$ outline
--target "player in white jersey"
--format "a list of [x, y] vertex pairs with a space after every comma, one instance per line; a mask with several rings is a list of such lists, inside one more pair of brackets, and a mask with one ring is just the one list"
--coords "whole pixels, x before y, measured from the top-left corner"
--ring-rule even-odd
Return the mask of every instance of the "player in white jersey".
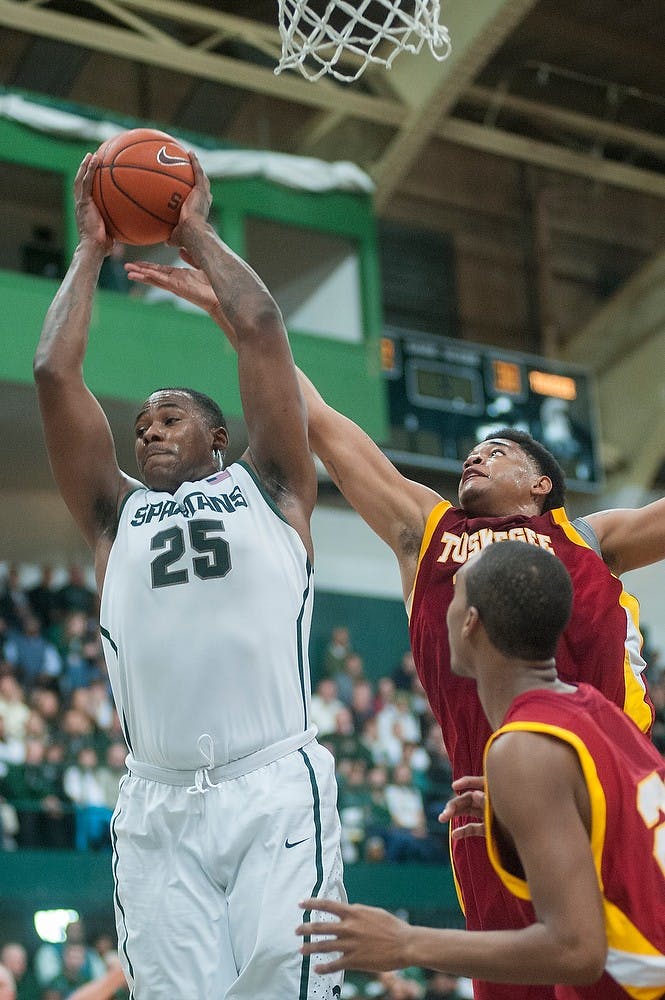
[[313, 962], [299, 954], [293, 932], [300, 898], [320, 895], [344, 899], [333, 759], [317, 742], [309, 718], [310, 690], [308, 647], [312, 594], [310, 516], [316, 499], [316, 476], [307, 441], [306, 416], [281, 315], [268, 290], [250, 268], [223, 244], [207, 221], [210, 199], [208, 180], [194, 157], [195, 187], [184, 203], [170, 242], [207, 275], [220, 303], [217, 319], [237, 345], [239, 378], [249, 445], [240, 462], [222, 468], [228, 437], [222, 411], [208, 396], [183, 388], [156, 390], [143, 404], [135, 422], [136, 456], [143, 483], [119, 470], [109, 424], [81, 374], [99, 268], [113, 245], [90, 195], [98, 158], [87, 155], [74, 181], [79, 245], [46, 317], [35, 359], [35, 375], [51, 467], [63, 497], [93, 551], [101, 605], [101, 630], [113, 691], [129, 749], [128, 767], [112, 822], [116, 913], [120, 953], [133, 1000], [246, 1000], [290, 998], [325, 1000], [340, 995], [340, 980], [330, 983], [313, 972]]

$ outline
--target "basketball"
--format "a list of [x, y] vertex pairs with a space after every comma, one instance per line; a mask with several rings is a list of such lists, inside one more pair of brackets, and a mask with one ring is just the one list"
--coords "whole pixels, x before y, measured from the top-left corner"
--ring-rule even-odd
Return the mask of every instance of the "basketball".
[[104, 220], [108, 233], [123, 244], [147, 245], [167, 241], [179, 217], [180, 207], [194, 185], [193, 169], [188, 154], [178, 142], [166, 133], [148, 127], [126, 131], [101, 145], [98, 151], [100, 162], [93, 178], [93, 198]]

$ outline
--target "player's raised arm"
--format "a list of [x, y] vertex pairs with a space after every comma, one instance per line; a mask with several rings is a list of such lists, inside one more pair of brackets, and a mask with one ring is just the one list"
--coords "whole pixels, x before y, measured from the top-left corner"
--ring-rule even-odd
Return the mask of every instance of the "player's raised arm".
[[179, 222], [169, 242], [184, 248], [189, 259], [207, 275], [220, 306], [219, 323], [234, 332], [237, 342], [239, 381], [244, 415], [249, 437], [248, 457], [270, 493], [296, 527], [302, 527], [302, 517], [308, 522], [316, 497], [316, 476], [307, 440], [306, 412], [298, 384], [295, 367], [281, 313], [273, 297], [256, 273], [221, 240], [207, 220], [210, 203], [209, 185], [197, 159], [193, 156], [196, 185], [182, 206]]
[[[311, 449], [321, 458], [333, 480], [346, 498], [375, 532], [393, 548], [399, 560], [405, 595], [409, 594], [412, 588], [423, 531], [428, 515], [441, 498], [434, 491], [402, 476], [366, 433], [352, 421], [328, 405], [305, 374], [296, 368], [299, 384], [307, 406], [309, 442]], [[141, 261], [125, 265], [130, 279], [168, 290], [205, 310], [223, 331], [237, 350], [238, 338], [230, 316], [224, 312], [206, 275], [198, 269], [172, 267]]]
[[399, 563], [405, 599], [409, 596], [413, 585], [422, 538], [428, 516], [442, 498], [433, 490], [403, 476], [368, 435], [351, 420], [328, 405], [308, 378], [299, 372], [300, 381], [307, 408], [310, 447], [321, 460], [341, 493], [366, 522], [394, 551]]
[[[503, 736], [491, 749], [488, 758], [488, 780], [493, 793], [496, 813], [519, 853], [537, 916], [536, 923], [522, 929], [490, 931], [459, 931], [410, 926], [382, 909], [311, 899], [300, 904], [306, 909], [329, 913], [338, 918], [336, 923], [315, 920], [300, 925], [295, 933], [304, 937], [303, 954], [335, 953], [333, 958], [316, 966], [317, 971], [330, 972], [346, 969], [377, 971], [416, 966], [503, 983], [590, 985], [602, 976], [607, 950], [602, 902], [587, 832], [576, 804], [575, 791], [583, 782], [571, 749], [540, 735], [520, 733]], [[315, 938], [320, 934], [328, 936], [323, 942]]]
[[584, 518], [592, 527], [596, 533], [604, 560], [612, 571], [617, 575], [652, 564], [665, 558], [665, 498], [661, 498], [639, 508], [620, 508], [603, 511], [588, 515]]
[[89, 154], [83, 160], [75, 180], [76, 217], [79, 230], [79, 242], [66, 275], [47, 313], [34, 360], [34, 372], [48, 453], [55, 480], [68, 507], [89, 545], [94, 549], [100, 538], [112, 531], [119, 500], [130, 483], [118, 467], [113, 439], [105, 414], [85, 383], [82, 368], [87, 345], [93, 298], [102, 262], [110, 249], [111, 242], [91, 195], [93, 174], [96, 168], [96, 158]]

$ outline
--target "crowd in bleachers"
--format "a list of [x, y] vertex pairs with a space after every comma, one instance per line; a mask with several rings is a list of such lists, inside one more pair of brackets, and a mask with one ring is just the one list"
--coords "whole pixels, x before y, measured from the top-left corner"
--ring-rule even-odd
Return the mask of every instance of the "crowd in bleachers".
[[[19, 570], [10, 566], [0, 587], [0, 844], [7, 850], [28, 847], [103, 849], [110, 847], [109, 822], [125, 766], [126, 746], [110, 692], [99, 636], [97, 597], [80, 567], [73, 566], [57, 587], [47, 567], [33, 586], [24, 587]], [[374, 667], [370, 677], [345, 625], [334, 628], [321, 658], [312, 664], [315, 683], [310, 711], [321, 741], [336, 757], [343, 850], [345, 863], [413, 860], [447, 863], [447, 833], [437, 816], [451, 794], [451, 771], [440, 730], [432, 716], [409, 650], [401, 651], [384, 675]], [[61, 947], [44, 946], [30, 957], [21, 942], [0, 942], [0, 970], [6, 966], [17, 981], [17, 1000], [66, 1000], [77, 986], [97, 977], [104, 970], [100, 949], [113, 950], [108, 938], [90, 944], [76, 939], [77, 923]], [[390, 1000], [456, 1000], [470, 995], [468, 981], [416, 969], [379, 976], [349, 975], [343, 997], [375, 997]], [[654, 651], [647, 649], [648, 683], [657, 710], [653, 741], [665, 754], [665, 674]]]
[[[10, 566], [0, 587], [0, 840], [5, 850], [21, 847], [98, 848], [109, 846], [109, 825], [127, 750], [112, 699], [99, 636], [97, 597], [80, 567], [70, 566], [68, 578], [57, 587], [47, 566], [34, 586], [24, 586], [19, 568]], [[451, 793], [449, 764], [438, 728], [431, 716], [408, 651], [390, 673], [374, 681], [365, 675], [363, 660], [352, 647], [348, 629], [342, 626], [334, 629], [320, 664], [313, 664], [317, 681], [312, 698], [312, 719], [337, 762], [345, 860], [405, 860], [446, 861], [446, 834], [436, 816]]]
[[79, 566], [71, 566], [67, 579], [55, 588], [48, 567], [34, 586], [24, 587], [18, 568], [9, 566], [0, 594], [0, 841], [5, 849], [20, 847], [99, 847], [109, 845], [109, 820], [116, 801], [119, 781], [124, 773], [125, 741], [112, 701], [99, 636], [96, 595]]

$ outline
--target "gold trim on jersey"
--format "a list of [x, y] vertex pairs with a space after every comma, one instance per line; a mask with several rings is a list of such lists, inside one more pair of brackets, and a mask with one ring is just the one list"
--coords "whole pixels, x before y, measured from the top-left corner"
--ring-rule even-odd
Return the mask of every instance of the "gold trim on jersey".
[[[485, 747], [482, 772], [486, 774], [486, 760], [491, 745], [501, 734], [513, 731], [540, 733], [558, 738], [572, 745], [578, 755], [589, 794], [591, 809], [591, 828], [590, 843], [598, 879], [602, 891], [601, 865], [606, 826], [606, 805], [604, 793], [597, 772], [595, 763], [582, 740], [568, 730], [551, 724], [524, 721], [507, 724], [492, 734]], [[485, 813], [486, 845], [491, 864], [508, 889], [520, 899], [531, 901], [531, 895], [526, 881], [503, 869], [492, 833], [492, 818], [490, 796], [486, 792]]]
[[428, 516], [422, 538], [414, 580], [413, 586], [409, 595], [405, 602], [408, 619], [410, 619], [413, 600], [419, 572], [422, 560], [431, 542], [434, 532], [439, 521], [446, 511], [453, 507], [449, 501], [443, 500], [436, 504]]
[[[627, 632], [624, 647], [624, 682], [625, 690], [623, 710], [643, 732], [648, 733], [653, 721], [650, 707], [645, 700], [646, 688], [641, 676], [641, 670], [635, 668], [636, 659], [631, 653], [631, 647], [633, 647], [638, 659], [643, 662], [641, 656], [643, 637], [639, 628], [639, 602], [622, 587], [619, 603], [627, 613]], [[568, 538], [575, 543], [589, 549], [591, 547], [568, 519], [564, 508], [558, 508], [550, 512], [555, 523], [560, 526]], [[620, 582], [619, 578], [613, 575]]]
[[[665, 967], [665, 958], [618, 907], [605, 898], [602, 874], [602, 862], [607, 820], [607, 805], [594, 760], [582, 739], [570, 730], [549, 723], [521, 721], [504, 725], [490, 737], [485, 748], [483, 768], [485, 774], [487, 756], [490, 746], [499, 735], [509, 732], [533, 732], [555, 737], [570, 745], [577, 754], [583, 774], [591, 806], [591, 825], [590, 844], [595, 868], [602, 897], [608, 946], [612, 953], [607, 970], [634, 1000], [659, 1000], [663, 995], [663, 987], [637, 986], [622, 981], [620, 963], [617, 959], [619, 953], [624, 954], [632, 966], [641, 959], [662, 959]], [[490, 798], [486, 793], [485, 813], [486, 845], [491, 864], [507, 889], [520, 899], [532, 901], [527, 882], [503, 868], [492, 832], [492, 814]]]

